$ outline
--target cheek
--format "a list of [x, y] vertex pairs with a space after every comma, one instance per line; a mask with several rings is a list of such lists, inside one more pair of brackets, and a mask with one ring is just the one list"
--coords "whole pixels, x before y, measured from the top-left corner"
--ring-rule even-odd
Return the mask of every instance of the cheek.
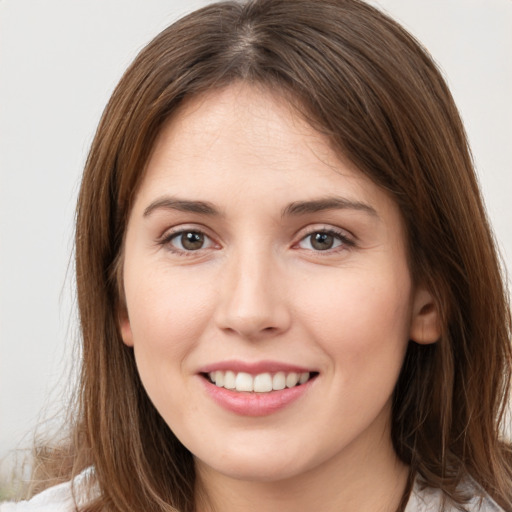
[[212, 291], [204, 286], [199, 286], [200, 277], [191, 278], [187, 274], [171, 272], [164, 265], [153, 270], [136, 268], [140, 270], [132, 275], [126, 275], [125, 284], [128, 312], [137, 362], [141, 375], [147, 367], [149, 373], [157, 373], [160, 367], [166, 372], [165, 366], [175, 366], [183, 360], [199, 340], [211, 315]]
[[398, 274], [395, 278], [378, 274], [359, 274], [355, 271], [349, 277], [326, 281], [323, 286], [297, 292], [303, 299], [300, 315], [304, 320], [304, 324], [310, 333], [333, 359], [335, 364], [344, 365], [343, 375], [357, 373], [362, 365], [380, 367], [386, 364], [399, 367], [408, 342], [410, 323], [410, 283], [407, 277]]
[[174, 411], [190, 410], [194, 406], [187, 401], [188, 392], [182, 386], [190, 381], [184, 378], [188, 373], [187, 358], [201, 340], [211, 314], [211, 293], [192, 279], [170, 272], [164, 264], [161, 268], [152, 270], [137, 265], [135, 272], [126, 275], [125, 286], [135, 360], [142, 384], [154, 405], [169, 425], [181, 419], [174, 417]]

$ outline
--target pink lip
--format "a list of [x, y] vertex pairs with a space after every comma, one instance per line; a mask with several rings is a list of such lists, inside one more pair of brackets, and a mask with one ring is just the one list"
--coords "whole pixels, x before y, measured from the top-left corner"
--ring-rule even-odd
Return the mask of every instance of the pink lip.
[[231, 361], [223, 361], [207, 365], [199, 369], [199, 373], [203, 373], [206, 374], [215, 371], [226, 371], [230, 370], [236, 373], [241, 372], [245, 372], [254, 375], [265, 373], [275, 373], [282, 371], [287, 373], [292, 372], [300, 373], [307, 372], [311, 372], [316, 371], [309, 368], [273, 361], [261, 361], [252, 363], [235, 360]]
[[275, 362], [265, 361], [254, 363], [248, 363], [237, 361], [227, 361], [208, 365], [202, 368], [199, 375], [207, 393], [215, 402], [223, 408], [239, 415], [254, 417], [269, 415], [285, 408], [306, 394], [316, 380], [316, 376], [304, 384], [289, 388], [265, 393], [251, 392], [239, 392], [216, 386], [204, 375], [214, 371], [223, 371], [246, 372], [253, 375], [267, 372], [274, 373], [279, 371], [300, 373], [314, 371], [303, 367]]

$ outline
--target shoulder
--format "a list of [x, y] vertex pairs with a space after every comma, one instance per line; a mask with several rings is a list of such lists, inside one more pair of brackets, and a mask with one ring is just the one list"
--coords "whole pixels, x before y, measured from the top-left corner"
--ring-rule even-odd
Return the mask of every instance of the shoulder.
[[[0, 504], [0, 512], [75, 512], [79, 506], [85, 504], [85, 497], [89, 495], [90, 483], [90, 478], [93, 473], [91, 469], [86, 469], [72, 481], [66, 482], [47, 489], [29, 500], [17, 502], [8, 502]], [[78, 502], [75, 502], [75, 497]]]
[[[472, 498], [460, 508], [447, 498], [444, 507], [444, 512], [458, 512], [461, 510], [468, 512], [505, 512], [502, 508], [497, 505], [495, 501], [484, 492], [476, 483], [471, 480], [467, 480], [463, 485], [463, 490], [468, 492]], [[405, 512], [441, 512], [444, 499], [443, 492], [439, 489], [429, 487], [422, 485], [418, 478], [416, 479]]]
[[71, 512], [75, 510], [75, 506], [71, 489], [71, 482], [67, 482], [50, 488], [35, 496], [31, 499], [27, 501], [4, 503], [0, 504], [0, 512], [62, 512]]

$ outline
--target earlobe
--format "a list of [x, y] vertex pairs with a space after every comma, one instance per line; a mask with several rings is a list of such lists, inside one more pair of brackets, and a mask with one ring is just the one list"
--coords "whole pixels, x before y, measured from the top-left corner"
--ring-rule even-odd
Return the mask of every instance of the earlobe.
[[133, 337], [130, 322], [127, 311], [125, 310], [119, 313], [119, 327], [122, 339], [125, 344], [130, 347], [133, 347]]
[[441, 322], [438, 307], [431, 293], [425, 289], [420, 288], [416, 290], [414, 298], [410, 333], [409, 337], [413, 341], [419, 344], [429, 344], [437, 342], [441, 335]]

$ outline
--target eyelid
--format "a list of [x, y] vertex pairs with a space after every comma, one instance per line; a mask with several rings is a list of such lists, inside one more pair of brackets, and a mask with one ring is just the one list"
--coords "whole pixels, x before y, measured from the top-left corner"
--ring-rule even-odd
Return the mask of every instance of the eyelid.
[[[214, 236], [211, 235], [209, 230], [204, 226], [196, 224], [179, 224], [179, 225], [171, 227], [165, 230], [162, 235], [157, 238], [156, 244], [165, 248], [171, 252], [180, 255], [189, 256], [202, 253], [213, 248], [220, 248], [220, 244], [216, 241]], [[176, 237], [186, 232], [195, 232], [201, 234], [210, 241], [210, 246], [194, 250], [180, 249], [171, 245], [171, 241]]]
[[[294, 248], [301, 249], [312, 252], [319, 255], [327, 255], [342, 251], [347, 250], [356, 246], [356, 237], [346, 230], [332, 225], [320, 224], [318, 225], [309, 226], [300, 230], [295, 237], [296, 241], [293, 245]], [[316, 233], [325, 233], [335, 237], [342, 242], [337, 246], [333, 248], [324, 250], [306, 249], [299, 247], [299, 244], [308, 237]]]
[[[292, 244], [292, 248], [306, 251], [325, 256], [346, 250], [356, 246], [356, 237], [347, 230], [339, 227], [327, 224], [319, 224], [308, 226], [299, 230], [294, 238], [295, 242]], [[156, 244], [165, 248], [171, 252], [180, 255], [189, 256], [201, 254], [208, 250], [221, 248], [221, 244], [216, 241], [216, 237], [211, 234], [209, 229], [202, 225], [198, 224], [181, 224], [168, 228], [156, 239]], [[211, 242], [208, 247], [202, 247], [196, 250], [191, 250], [181, 249], [171, 245], [171, 241], [176, 237], [187, 232], [195, 232], [200, 233]], [[316, 233], [325, 233], [336, 237], [341, 243], [335, 247], [323, 250], [308, 249], [300, 247], [299, 244], [307, 238]]]

